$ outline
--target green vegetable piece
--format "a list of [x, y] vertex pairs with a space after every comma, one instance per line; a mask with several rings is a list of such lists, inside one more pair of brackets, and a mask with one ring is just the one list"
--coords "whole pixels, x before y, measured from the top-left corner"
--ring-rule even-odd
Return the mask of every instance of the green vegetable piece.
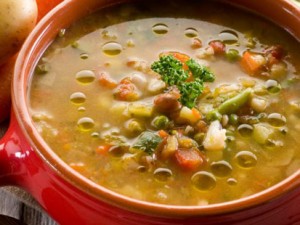
[[40, 64], [36, 67], [35, 71], [36, 73], [41, 75], [45, 74], [49, 72], [49, 66], [46, 64]]
[[[199, 64], [193, 59], [189, 59], [186, 63], [188, 70], [183, 70], [183, 64], [178, 60], [171, 55], [170, 55], [160, 57], [159, 61], [154, 62], [151, 66], [152, 70], [161, 75], [162, 80], [169, 86], [176, 85], [180, 92], [181, 96], [179, 100], [182, 104], [190, 108], [194, 107], [197, 99], [204, 89], [203, 82], [214, 82], [215, 78], [214, 74], [206, 67]], [[188, 82], [187, 80], [190, 72], [193, 76], [193, 81]]]
[[186, 63], [186, 64], [191, 72], [194, 78], [199, 78], [204, 82], [213, 82], [215, 79], [215, 77], [213, 73], [205, 66], [201, 65], [198, 63], [193, 59], [189, 59]]
[[195, 106], [196, 102], [196, 101], [199, 96], [203, 91], [204, 88], [203, 83], [200, 79], [196, 79], [195, 81], [191, 82], [180, 83], [179, 87], [178, 85], [178, 89], [179, 89], [181, 94], [180, 101], [182, 104], [190, 108], [192, 108]]
[[149, 131], [145, 131], [138, 137], [136, 141], [133, 145], [132, 147], [136, 149], [138, 149], [145, 152], [150, 155], [154, 152], [163, 139], [161, 137], [154, 133]]
[[170, 55], [166, 55], [168, 56], [161, 56], [159, 60], [155, 62], [151, 65], [151, 69], [157, 73], [161, 75], [163, 81], [170, 86], [179, 84], [181, 82], [185, 81], [188, 77], [188, 72], [183, 69], [183, 64], [172, 56]]
[[239, 51], [235, 49], [229, 49], [226, 53], [226, 57], [230, 62], [234, 62], [238, 60], [239, 59], [240, 59]]
[[222, 116], [217, 110], [214, 110], [210, 111], [210, 112], [206, 114], [206, 119], [210, 121], [219, 120], [219, 122], [222, 118]]
[[126, 125], [127, 130], [130, 132], [135, 134], [136, 133], [140, 133], [145, 130], [145, 128], [142, 123], [134, 119], [133, 119], [129, 121], [128, 121]]
[[224, 114], [229, 114], [234, 113], [246, 103], [249, 99], [252, 92], [252, 88], [248, 88], [246, 89], [237, 95], [232, 98], [229, 99], [222, 103], [218, 108], [218, 112], [223, 115]]
[[233, 125], [237, 125], [239, 121], [238, 122], [239, 119], [237, 115], [235, 114], [230, 114], [229, 119], [229, 123]]
[[169, 126], [169, 122], [170, 122], [168, 117], [164, 115], [160, 115], [160, 116], [155, 117], [153, 121], [152, 120], [152, 125], [157, 129], [165, 129]]

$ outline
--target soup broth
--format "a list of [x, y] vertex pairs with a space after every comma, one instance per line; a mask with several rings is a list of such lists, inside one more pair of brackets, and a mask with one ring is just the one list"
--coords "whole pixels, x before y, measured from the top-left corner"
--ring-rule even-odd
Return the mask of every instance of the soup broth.
[[229, 201], [245, 197], [261, 191], [281, 181], [300, 168], [299, 135], [300, 129], [299, 72], [300, 50], [298, 42], [282, 29], [265, 20], [234, 8], [210, 1], [165, 1], [165, 7], [158, 7], [159, 2], [148, 1], [113, 6], [94, 13], [60, 31], [57, 37], [41, 57], [32, 76], [32, 80], [28, 96], [30, 112], [37, 130], [54, 152], [72, 168], [94, 182], [118, 193], [137, 199], [164, 204], [183, 205], [205, 205]]

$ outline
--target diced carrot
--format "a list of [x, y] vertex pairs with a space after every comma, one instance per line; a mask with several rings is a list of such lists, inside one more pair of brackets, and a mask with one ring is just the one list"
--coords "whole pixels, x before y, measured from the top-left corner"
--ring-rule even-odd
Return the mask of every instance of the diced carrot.
[[195, 108], [190, 109], [192, 110], [193, 117], [196, 119], [194, 120], [198, 120], [202, 118], [202, 116], [199, 110]]
[[99, 82], [101, 86], [111, 89], [113, 89], [117, 86], [117, 82], [110, 77], [109, 74], [105, 73], [106, 72], [101, 72], [98, 79], [99, 79]]
[[211, 46], [213, 48], [215, 56], [216, 55], [221, 55], [225, 53], [226, 49], [226, 47], [224, 43], [220, 41], [216, 40], [215, 41], [211, 41], [209, 44], [209, 46]]
[[266, 63], [266, 60], [263, 55], [257, 53], [253, 53], [248, 51], [245, 51], [243, 55], [240, 63], [245, 72], [252, 76], [257, 74], [262, 68]]
[[169, 136], [169, 134], [164, 130], [160, 130], [159, 129], [158, 134], [161, 138], [165, 138]]
[[96, 154], [97, 153], [101, 155], [103, 155], [107, 153], [112, 146], [113, 145], [105, 144], [103, 145], [99, 145], [96, 150]]
[[204, 163], [204, 157], [201, 155], [199, 150], [197, 149], [192, 148], [190, 149], [180, 149], [176, 150], [175, 155], [175, 156], [176, 161], [178, 164], [182, 169], [191, 171], [196, 170]]

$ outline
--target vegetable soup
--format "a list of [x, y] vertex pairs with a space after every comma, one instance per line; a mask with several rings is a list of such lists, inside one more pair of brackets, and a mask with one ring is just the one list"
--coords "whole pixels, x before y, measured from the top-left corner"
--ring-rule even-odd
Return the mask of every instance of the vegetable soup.
[[190, 1], [186, 2], [174, 1], [165, 1], [165, 7], [157, 7], [161, 3], [153, 1], [138, 1], [109, 7], [93, 13], [61, 31], [39, 60], [33, 75], [28, 97], [30, 111], [37, 130], [55, 153], [72, 168], [94, 182], [120, 194], [145, 201], [174, 205], [205, 205], [229, 201], [245, 197], [263, 190], [281, 181], [300, 168], [300, 101], [299, 94], [300, 52], [299, 43], [285, 31], [262, 18], [243, 12], [233, 7], [210, 1]]

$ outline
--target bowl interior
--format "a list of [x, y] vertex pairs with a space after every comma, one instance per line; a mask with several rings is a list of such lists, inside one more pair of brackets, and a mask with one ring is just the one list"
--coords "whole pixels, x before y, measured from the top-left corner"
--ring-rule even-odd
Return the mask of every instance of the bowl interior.
[[[29, 37], [23, 47], [20, 53], [16, 64], [13, 85], [13, 106], [19, 123], [30, 143], [41, 157], [47, 159], [48, 165], [61, 174], [64, 178], [77, 186], [78, 188], [87, 192], [97, 199], [113, 203], [125, 208], [129, 206], [134, 210], [144, 212], [154, 212], [167, 215], [195, 215], [200, 213], [205, 214], [215, 214], [238, 210], [245, 207], [249, 207], [267, 201], [293, 189], [299, 185], [300, 181], [300, 171], [276, 185], [264, 191], [246, 198], [230, 202], [219, 204], [204, 206], [169, 206], [145, 202], [129, 198], [118, 194], [99, 186], [71, 169], [50, 149], [38, 133], [31, 119], [27, 106], [28, 86], [30, 85], [31, 75], [39, 58], [52, 41], [57, 35], [61, 29], [66, 28], [73, 22], [97, 9], [124, 1], [117, 0], [111, 1], [88, 0], [84, 1], [70, 0], [64, 2], [57, 7], [40, 22]], [[263, 16], [282, 26], [296, 38], [300, 41], [300, 10], [288, 1], [282, 0], [268, 0], [263, 4], [256, 1], [242, 0], [223, 0], [223, 1], [253, 12]]]

